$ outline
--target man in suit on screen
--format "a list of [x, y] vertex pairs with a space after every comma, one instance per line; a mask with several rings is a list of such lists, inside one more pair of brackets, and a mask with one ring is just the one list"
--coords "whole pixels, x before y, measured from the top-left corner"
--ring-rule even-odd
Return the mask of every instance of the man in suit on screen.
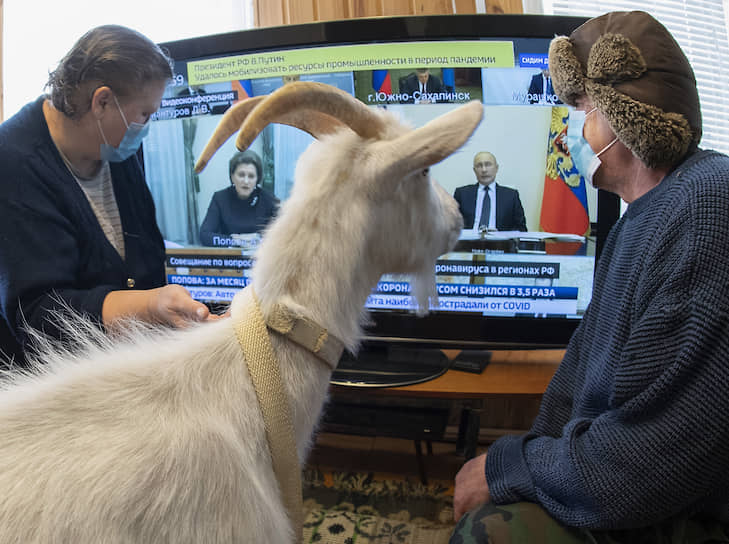
[[499, 168], [498, 162], [493, 154], [487, 151], [481, 151], [474, 156], [473, 167], [477, 183], [460, 187], [455, 190], [454, 197], [458, 204], [464, 220], [464, 228], [484, 228], [508, 231], [514, 230], [527, 231], [526, 221], [522, 204], [517, 190], [496, 183], [496, 178]]
[[548, 67], [540, 71], [540, 73], [536, 74], [532, 77], [528, 91], [528, 102], [531, 104], [560, 105], [564, 103], [555, 94]]
[[399, 83], [399, 92], [404, 95], [407, 95], [407, 99], [403, 99], [401, 103], [427, 104], [441, 101], [438, 95], [445, 92], [446, 90], [441, 81], [435, 76], [431, 74], [429, 68], [418, 68], [412, 73], [402, 78]]

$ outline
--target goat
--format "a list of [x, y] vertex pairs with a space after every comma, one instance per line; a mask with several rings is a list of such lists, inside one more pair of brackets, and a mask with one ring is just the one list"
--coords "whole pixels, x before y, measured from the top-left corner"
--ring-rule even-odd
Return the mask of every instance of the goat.
[[[240, 319], [238, 295], [231, 302], [231, 317], [178, 331], [155, 331], [137, 325], [121, 340], [112, 340], [84, 325], [73, 340], [82, 347], [72, 352], [48, 350], [31, 374], [20, 374], [7, 380], [0, 393], [0, 543], [145, 543], [292, 542], [297, 540], [276, 482], [259, 407], [233, 326]], [[317, 83], [292, 83], [264, 98], [241, 103], [226, 113], [199, 163], [200, 168], [242, 122], [237, 146], [244, 149], [269, 122], [297, 125], [317, 137], [298, 162], [294, 187], [257, 251], [252, 280], [264, 317], [281, 303], [326, 328], [353, 352], [360, 338], [366, 298], [383, 273], [414, 274], [420, 306], [427, 310], [428, 297], [435, 294], [434, 259], [453, 248], [463, 223], [455, 201], [428, 176], [428, 167], [460, 148], [480, 122], [483, 108], [477, 101], [459, 107], [414, 130], [388, 111], [370, 109], [345, 92]], [[290, 403], [298, 461], [303, 464], [326, 397], [331, 370], [309, 351], [274, 333], [270, 338]]]

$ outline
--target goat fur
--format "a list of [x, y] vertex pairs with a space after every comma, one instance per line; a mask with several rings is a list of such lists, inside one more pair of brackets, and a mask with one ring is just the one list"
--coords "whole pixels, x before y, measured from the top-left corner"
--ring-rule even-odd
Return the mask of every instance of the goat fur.
[[[49, 347], [38, 358], [34, 371], [7, 376], [0, 392], [0, 540], [3, 544], [60, 543], [282, 543], [295, 541], [275, 480], [258, 403], [231, 322], [242, 318], [233, 299], [230, 318], [175, 331], [132, 326], [122, 339], [111, 339], [90, 325], [72, 321], [66, 329], [76, 330], [73, 352]], [[434, 291], [434, 260], [455, 244], [463, 224], [455, 201], [427, 175], [434, 148], [442, 159], [463, 144], [481, 120], [482, 105], [471, 102], [414, 131], [390, 112], [379, 111], [388, 128], [379, 140], [365, 139], [346, 128], [312, 143], [298, 163], [293, 191], [264, 237], [251, 276], [264, 316], [281, 301], [325, 327], [352, 351], [357, 350], [366, 298], [382, 273], [413, 274], [418, 280], [418, 299], [424, 309]], [[291, 404], [298, 458], [303, 463], [327, 393], [331, 370], [309, 352], [274, 333], [271, 338]]]

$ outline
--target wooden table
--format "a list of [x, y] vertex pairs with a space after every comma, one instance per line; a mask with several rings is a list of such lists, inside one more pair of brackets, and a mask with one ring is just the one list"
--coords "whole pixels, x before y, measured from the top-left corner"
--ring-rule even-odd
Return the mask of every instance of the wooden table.
[[[341, 397], [350, 395], [445, 399], [465, 401], [460, 420], [456, 450], [468, 459], [474, 456], [477, 448], [481, 414], [485, 399], [496, 397], [537, 397], [543, 394], [564, 354], [564, 349], [541, 350], [493, 350], [490, 362], [481, 374], [451, 370], [434, 379], [426, 382], [401, 387], [367, 388], [333, 385], [332, 393]], [[445, 350], [446, 355], [452, 360], [459, 351]], [[416, 451], [420, 456], [420, 441], [416, 438]]]
[[[388, 395], [461, 399], [479, 399], [487, 397], [504, 395], [508, 396], [541, 395], [545, 390], [564, 354], [562, 348], [548, 350], [500, 350], [492, 351], [491, 360], [481, 374], [452, 370], [430, 381], [408, 386], [378, 389], [377, 394]], [[459, 353], [454, 350], [445, 350], [446, 355], [452, 359]]]

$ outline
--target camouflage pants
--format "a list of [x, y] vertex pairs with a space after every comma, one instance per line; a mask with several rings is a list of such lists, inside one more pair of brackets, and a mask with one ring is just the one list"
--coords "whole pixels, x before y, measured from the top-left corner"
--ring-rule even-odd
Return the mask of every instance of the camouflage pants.
[[693, 544], [729, 543], [729, 528], [715, 521], [701, 520], [685, 517], [672, 518], [657, 525], [644, 528], [616, 531], [591, 531], [563, 526], [551, 517], [539, 505], [523, 502], [505, 505], [483, 504], [463, 516], [455, 528], [450, 540], [450, 544], [589, 544]]

